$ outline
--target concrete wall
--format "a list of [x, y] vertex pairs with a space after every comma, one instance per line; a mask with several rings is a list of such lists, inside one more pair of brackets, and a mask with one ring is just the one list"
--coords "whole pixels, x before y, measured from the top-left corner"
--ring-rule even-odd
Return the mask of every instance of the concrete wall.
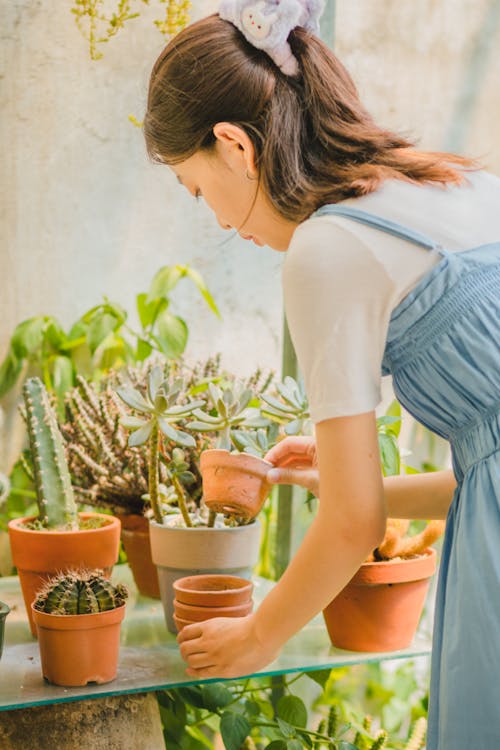
[[[70, 0], [12, 0], [2, 4], [0, 63], [0, 160], [2, 167], [0, 202], [0, 271], [3, 282], [0, 300], [0, 358], [16, 323], [40, 313], [55, 315], [67, 326], [104, 294], [130, 308], [136, 293], [145, 289], [156, 270], [165, 263], [192, 263], [204, 276], [220, 307], [224, 321], [218, 322], [188, 288], [176, 297], [179, 312], [187, 318], [192, 333], [187, 355], [198, 358], [222, 350], [226, 364], [238, 372], [247, 372], [258, 364], [279, 369], [281, 338], [280, 256], [269, 249], [260, 249], [220, 229], [204, 202], [196, 203], [166, 169], [147, 163], [141, 132], [128, 121], [129, 114], [142, 119], [149, 71], [164, 42], [151, 20], [160, 14], [153, 0], [150, 8], [138, 3], [141, 14], [104, 47], [103, 60], [90, 61], [86, 43], [74, 24]], [[420, 136], [422, 146], [440, 148], [451, 145], [483, 158], [489, 168], [500, 173], [500, 145], [495, 139], [500, 117], [500, 60], [491, 53], [499, 46], [497, 3], [486, 0], [338, 0], [336, 24], [336, 51], [350, 69], [371, 111], [381, 123]], [[193, 19], [214, 10], [218, 2], [194, 0]], [[6, 442], [0, 449], [0, 469], [8, 463]]]

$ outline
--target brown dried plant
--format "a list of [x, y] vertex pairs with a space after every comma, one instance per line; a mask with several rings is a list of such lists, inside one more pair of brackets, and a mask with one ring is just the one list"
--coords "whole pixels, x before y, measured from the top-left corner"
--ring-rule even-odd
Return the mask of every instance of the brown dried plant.
[[441, 520], [432, 520], [418, 533], [411, 536], [406, 536], [411, 521], [404, 519], [387, 519], [386, 530], [384, 540], [373, 552], [365, 562], [372, 562], [389, 560], [397, 558], [406, 559], [423, 554], [442, 534], [445, 528], [445, 522]]

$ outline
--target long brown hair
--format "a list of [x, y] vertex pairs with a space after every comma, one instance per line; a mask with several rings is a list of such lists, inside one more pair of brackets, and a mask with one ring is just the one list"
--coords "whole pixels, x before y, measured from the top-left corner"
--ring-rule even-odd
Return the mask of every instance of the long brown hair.
[[211, 154], [216, 140], [211, 128], [218, 122], [227, 121], [240, 126], [252, 140], [261, 184], [274, 207], [285, 219], [300, 223], [321, 205], [372, 192], [386, 179], [396, 178], [417, 183], [462, 183], [464, 167], [475, 168], [474, 162], [454, 154], [418, 151], [410, 141], [395, 133], [377, 126], [362, 104], [350, 75], [329, 48], [315, 36], [300, 27], [292, 31], [288, 40], [301, 69], [298, 77], [285, 76], [266, 54], [249, 43], [233, 24], [214, 14], [186, 27], [169, 43], [155, 63], [151, 76], [144, 130], [148, 154], [155, 162], [173, 164], [186, 160], [200, 149]]

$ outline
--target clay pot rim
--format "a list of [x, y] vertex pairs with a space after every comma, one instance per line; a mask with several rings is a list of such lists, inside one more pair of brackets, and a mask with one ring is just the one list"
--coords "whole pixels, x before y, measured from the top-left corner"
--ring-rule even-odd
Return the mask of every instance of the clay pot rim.
[[33, 602], [31, 608], [33, 619], [37, 626], [52, 630], [83, 630], [101, 627], [121, 622], [125, 616], [126, 603], [112, 609], [96, 613], [86, 614], [62, 615], [44, 612], [36, 609]]
[[[250, 596], [253, 589], [253, 585], [252, 581], [238, 576], [220, 573], [222, 574], [204, 574], [185, 576], [173, 582], [173, 588], [175, 592], [184, 593], [214, 597], [215, 600], [217, 597], [226, 596], [232, 593], [241, 595], [247, 592], [247, 589]], [[232, 581], [240, 585], [219, 589], [212, 589], [202, 588], [199, 586], [191, 587], [185, 582], [196, 580], [201, 585], [203, 581], [221, 582], [223, 579], [230, 582]]]
[[[202, 463], [210, 465], [217, 463], [223, 458], [226, 463], [229, 459], [229, 463], [239, 464], [244, 458], [256, 470], [255, 473], [259, 475], [265, 474], [275, 466], [272, 463], [252, 454], [243, 452], [232, 452], [225, 449], [206, 449], [200, 453], [200, 471], [203, 471]], [[252, 470], [247, 467], [246, 471]]]
[[409, 582], [431, 577], [435, 570], [437, 553], [433, 547], [429, 547], [421, 554], [413, 558], [397, 560], [378, 561], [363, 563], [348, 584], [356, 585]]
[[41, 535], [45, 534], [51, 537], [76, 534], [83, 534], [109, 532], [110, 529], [121, 525], [120, 520], [115, 516], [100, 513], [86, 512], [79, 512], [78, 516], [83, 519], [96, 517], [105, 519], [110, 521], [101, 527], [86, 529], [62, 530], [34, 529], [25, 528], [22, 524], [35, 520], [38, 516], [31, 516], [13, 519], [8, 524], [8, 528], [17, 533]]

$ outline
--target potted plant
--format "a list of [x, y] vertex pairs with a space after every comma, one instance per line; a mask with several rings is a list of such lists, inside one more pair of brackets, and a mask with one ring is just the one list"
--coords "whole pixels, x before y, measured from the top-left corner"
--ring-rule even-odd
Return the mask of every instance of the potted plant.
[[410, 521], [399, 519], [388, 519], [384, 540], [374, 551], [349, 582], [323, 612], [324, 617], [332, 644], [337, 647], [354, 651], [384, 652], [406, 648], [413, 640], [424, 604], [430, 578], [436, 569], [436, 550], [430, 547], [444, 531], [444, 521], [431, 521], [417, 534], [405, 537]]
[[[272, 487], [266, 482], [266, 474], [273, 466], [255, 454], [260, 443], [245, 441], [245, 435], [241, 428], [260, 427], [269, 423], [260, 414], [258, 409], [249, 406], [253, 396], [252, 390], [241, 384], [222, 388], [210, 382], [208, 386], [212, 406], [211, 410], [194, 409], [195, 420], [187, 424], [188, 429], [218, 435], [214, 448], [204, 450], [200, 458], [200, 469], [203, 481], [203, 497], [208, 508], [212, 511], [241, 518], [248, 521], [256, 517], [263, 505]], [[240, 452], [242, 445], [253, 450]]]
[[89, 682], [105, 683], [114, 679], [117, 672], [120, 632], [120, 626], [124, 616], [127, 591], [122, 584], [114, 585], [102, 575], [102, 570], [88, 571], [82, 570], [61, 574], [49, 580], [38, 593], [32, 605], [32, 614], [38, 633], [42, 672], [45, 679], [54, 684], [69, 687], [85, 685]]
[[[188, 392], [208, 391], [214, 393], [212, 381], [183, 388], [174, 378], [165, 378], [161, 384], [157, 383], [156, 395], [161, 394], [160, 412], [152, 410], [151, 394], [119, 390], [119, 395], [140, 417], [125, 418], [122, 422], [133, 431], [128, 442], [137, 445], [148, 441], [150, 456], [150, 468], [148, 480], [150, 504], [155, 511], [150, 523], [150, 536], [153, 561], [157, 566], [160, 589], [168, 629], [173, 633], [177, 632], [173, 618], [174, 581], [185, 576], [202, 573], [223, 573], [249, 578], [258, 556], [261, 525], [256, 521], [249, 523], [247, 519], [229, 517], [209, 511], [203, 501], [198, 505], [194, 505], [186, 490], [185, 479], [190, 470], [184, 454], [198, 444], [200, 457], [204, 452], [203, 448], [212, 441], [218, 429], [210, 429], [211, 436], [205, 437], [205, 424], [198, 430], [195, 422], [185, 422], [188, 416], [208, 413], [198, 411], [206, 402], [189, 400]], [[157, 468], [162, 464], [167, 468], [169, 486], [173, 487], [177, 509], [161, 502]], [[168, 423], [165, 419], [165, 408], [168, 412]], [[184, 432], [189, 427], [191, 435]], [[239, 420], [240, 427], [245, 420]]]
[[64, 451], [63, 441], [47, 391], [39, 378], [31, 378], [26, 381], [23, 391], [25, 406], [25, 415], [33, 464], [33, 478], [35, 485], [39, 513], [37, 517], [24, 517], [10, 521], [8, 527], [13, 563], [17, 567], [32, 634], [36, 634], [31, 612], [31, 603], [44, 581], [56, 573], [70, 569], [84, 566], [102, 568], [108, 577], [118, 556], [120, 521], [113, 516], [97, 513], [78, 513]]

